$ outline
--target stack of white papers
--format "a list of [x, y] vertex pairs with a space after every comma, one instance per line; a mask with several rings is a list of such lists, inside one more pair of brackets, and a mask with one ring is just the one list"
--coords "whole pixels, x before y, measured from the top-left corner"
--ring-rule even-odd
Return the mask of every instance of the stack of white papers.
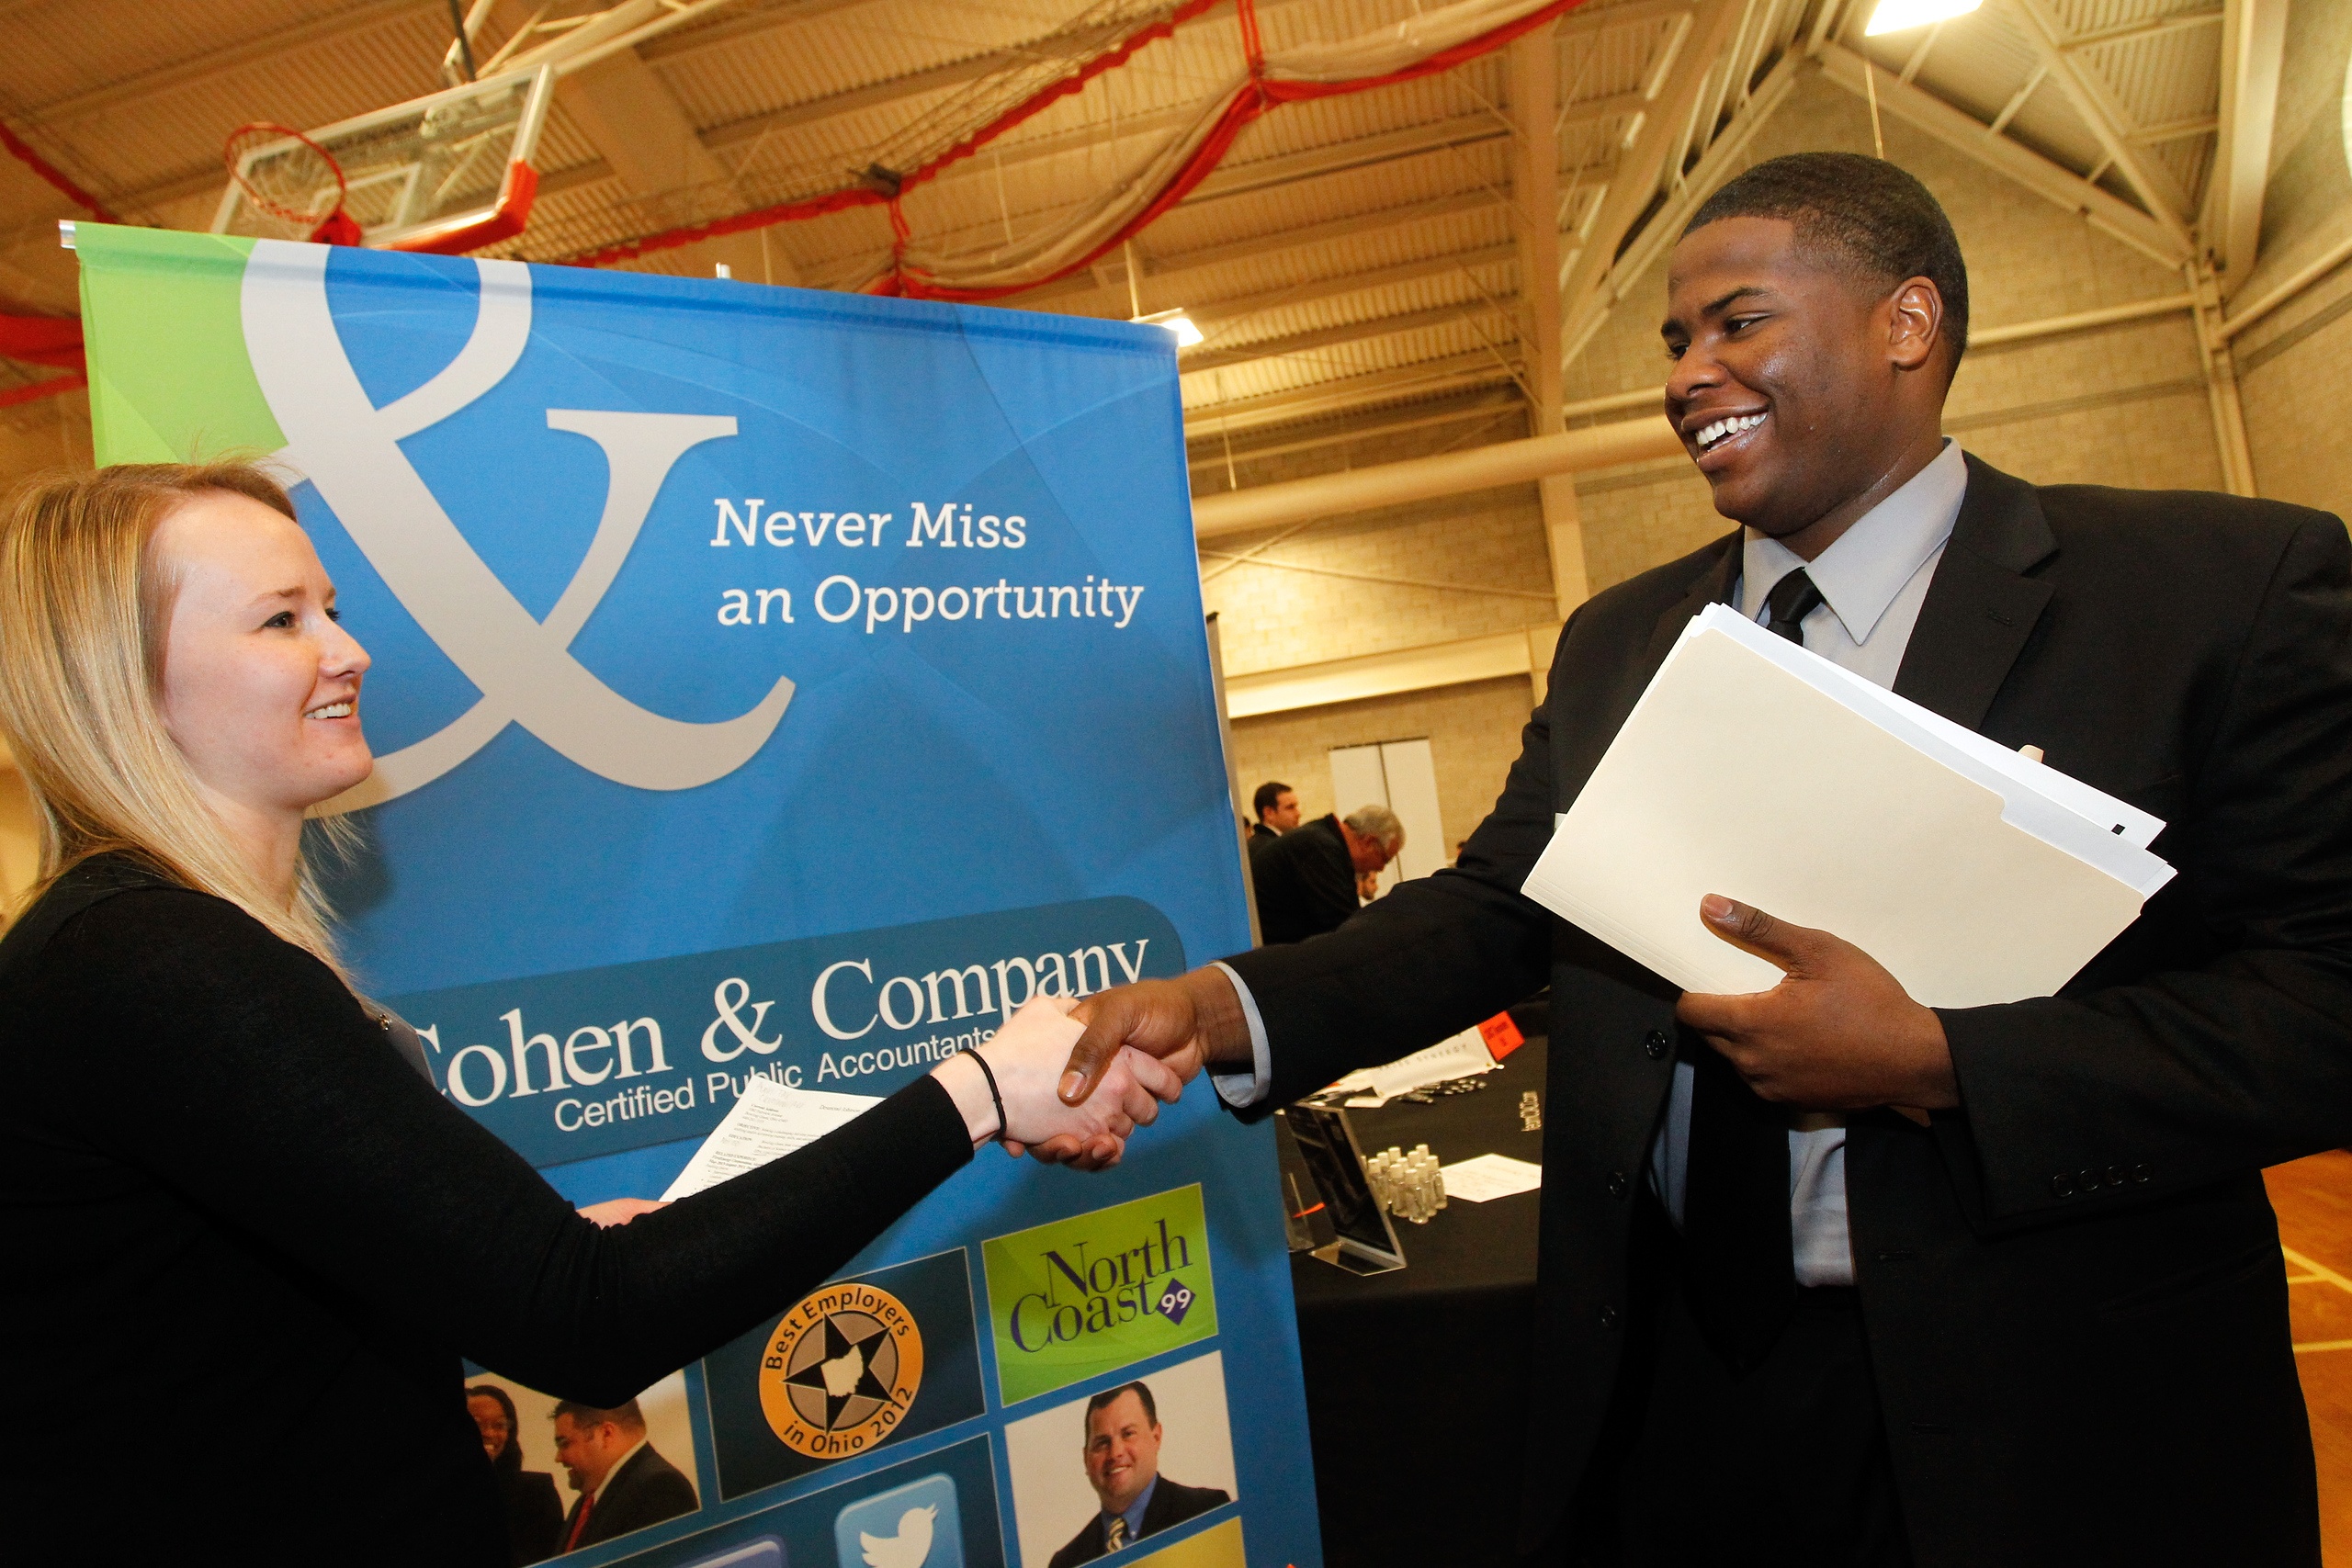
[[701, 1145], [679, 1176], [662, 1194], [662, 1201], [674, 1201], [719, 1183], [804, 1146], [849, 1122], [879, 1102], [879, 1098], [792, 1089], [766, 1077], [749, 1077], [733, 1107]]
[[1480, 1032], [1475, 1027], [1396, 1061], [1351, 1073], [1329, 1085], [1325, 1092], [1348, 1091], [1353, 1096], [1345, 1102], [1351, 1108], [1378, 1107], [1393, 1097], [1433, 1085], [1495, 1070], [1498, 1066]]
[[1698, 915], [1702, 896], [1722, 894], [1797, 924], [1826, 929], [1867, 951], [1928, 1006], [1976, 1006], [2052, 994], [2121, 931], [2175, 873], [2148, 849], [2163, 821], [1919, 707], [1716, 604], [1688, 626], [1524, 884], [1528, 896], [1686, 990], [1736, 994], [1770, 988], [1781, 971], [1715, 937]]

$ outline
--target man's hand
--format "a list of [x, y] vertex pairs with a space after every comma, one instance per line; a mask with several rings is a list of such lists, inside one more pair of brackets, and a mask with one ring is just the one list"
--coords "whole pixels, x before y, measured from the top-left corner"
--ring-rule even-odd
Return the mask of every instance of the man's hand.
[[[1074, 1106], [1086, 1100], [1124, 1046], [1158, 1058], [1187, 1084], [1207, 1065], [1247, 1064], [1252, 1055], [1247, 1022], [1233, 986], [1221, 971], [1204, 967], [1171, 980], [1152, 980], [1114, 987], [1080, 1000], [1070, 1014], [1088, 1027], [1072, 1051], [1058, 1089], [1062, 1100]], [[1057, 1137], [1028, 1148], [1040, 1160], [1057, 1162], [1073, 1158], [1080, 1151], [1069, 1140]]]
[[669, 1205], [664, 1201], [632, 1198], [622, 1198], [581, 1207], [578, 1212], [601, 1228], [612, 1228], [624, 1225], [642, 1214], [655, 1212]]
[[1684, 994], [1676, 1015], [1726, 1057], [1754, 1091], [1766, 1100], [1825, 1111], [1892, 1106], [1924, 1122], [1924, 1111], [1960, 1104], [1948, 1043], [1938, 1015], [1911, 998], [1898, 981], [1869, 954], [1828, 932], [1785, 923], [1758, 909], [1713, 895], [1702, 900], [1702, 919], [1717, 937], [1778, 964], [1785, 977], [1770, 990], [1750, 995]]

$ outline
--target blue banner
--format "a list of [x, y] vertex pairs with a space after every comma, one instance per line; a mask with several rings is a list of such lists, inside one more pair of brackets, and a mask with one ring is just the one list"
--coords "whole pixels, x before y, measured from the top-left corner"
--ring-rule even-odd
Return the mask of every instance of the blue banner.
[[[1172, 342], [1156, 327], [751, 286], [83, 226], [81, 240], [101, 461], [258, 448], [302, 474], [297, 502], [374, 664], [365, 693], [378, 776], [342, 800], [366, 847], [332, 887], [362, 980], [422, 1028], [444, 1093], [542, 1168], [573, 1201], [658, 1194], [754, 1073], [806, 1088], [881, 1095], [985, 1036], [1029, 995], [1080, 996], [1247, 945], [1243, 897], [1200, 603]], [[1095, 1525], [1082, 1453], [1091, 1395], [1159, 1379], [1159, 1475], [1189, 1502], [1118, 1554], [1174, 1568], [1320, 1562], [1272, 1135], [1218, 1114], [1204, 1085], [1098, 1178], [985, 1155], [815, 1293], [644, 1395], [650, 1445], [690, 1483], [695, 1504], [575, 1560], [833, 1568], [1045, 1568]], [[1069, 1373], [999, 1365], [1027, 1323], [1086, 1337]], [[528, 1469], [555, 1471], [543, 1394], [512, 1386]], [[987, 1243], [1033, 1302], [992, 1301]]]

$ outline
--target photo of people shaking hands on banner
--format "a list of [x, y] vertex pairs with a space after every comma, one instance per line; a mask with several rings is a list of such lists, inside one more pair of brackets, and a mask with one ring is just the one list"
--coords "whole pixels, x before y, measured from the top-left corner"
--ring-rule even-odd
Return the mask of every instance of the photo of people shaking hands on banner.
[[498, 1480], [511, 1562], [516, 1568], [610, 1540], [699, 1509], [701, 1487], [695, 1457], [683, 1372], [672, 1374], [616, 1408], [594, 1408], [539, 1393], [492, 1374], [468, 1379], [467, 1404]]
[[1006, 1440], [1023, 1568], [1074, 1568], [1112, 1555], [1233, 1502], [1238, 1492], [1227, 1407], [1222, 1356], [1216, 1352], [1104, 1388], [1007, 1427]]

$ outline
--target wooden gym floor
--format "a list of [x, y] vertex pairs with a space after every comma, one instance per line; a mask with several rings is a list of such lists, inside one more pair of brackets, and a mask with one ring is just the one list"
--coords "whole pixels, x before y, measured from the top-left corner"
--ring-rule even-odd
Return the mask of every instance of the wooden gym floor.
[[2325, 1568], [2352, 1568], [2352, 1152], [2336, 1151], [2271, 1169], [2266, 1174], [2288, 1266], [2293, 1335], [2317, 1459]]

